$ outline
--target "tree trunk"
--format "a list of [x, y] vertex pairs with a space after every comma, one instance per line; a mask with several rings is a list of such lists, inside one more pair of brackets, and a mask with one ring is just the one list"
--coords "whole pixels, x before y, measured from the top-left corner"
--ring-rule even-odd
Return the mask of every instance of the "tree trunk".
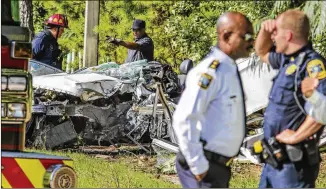
[[20, 5], [20, 16], [21, 26], [24, 27], [28, 27], [31, 32], [32, 37], [34, 37], [34, 33], [33, 18], [32, 0], [21, 0], [19, 1]]

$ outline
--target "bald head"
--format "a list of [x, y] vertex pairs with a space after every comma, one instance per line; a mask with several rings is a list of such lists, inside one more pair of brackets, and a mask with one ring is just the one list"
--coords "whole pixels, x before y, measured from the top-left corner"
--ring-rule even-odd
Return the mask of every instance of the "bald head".
[[251, 23], [247, 17], [242, 14], [238, 12], [226, 12], [220, 16], [218, 20], [216, 25], [216, 29], [218, 37], [218, 48], [230, 57], [235, 60], [239, 58], [245, 57], [249, 56], [249, 53], [253, 46], [253, 28]]
[[216, 26], [217, 33], [220, 34], [224, 32], [221, 32], [226, 30], [230, 32], [233, 32], [237, 30], [248, 30], [248, 28], [252, 27], [252, 24], [248, 18], [244, 15], [238, 12], [227, 12], [223, 14], [218, 18]]
[[308, 40], [310, 28], [309, 24], [309, 20], [307, 16], [302, 11], [291, 9], [293, 10], [288, 10], [279, 15], [277, 19], [280, 23], [280, 27], [284, 29], [288, 29], [292, 31], [295, 36], [300, 39], [307, 40]]

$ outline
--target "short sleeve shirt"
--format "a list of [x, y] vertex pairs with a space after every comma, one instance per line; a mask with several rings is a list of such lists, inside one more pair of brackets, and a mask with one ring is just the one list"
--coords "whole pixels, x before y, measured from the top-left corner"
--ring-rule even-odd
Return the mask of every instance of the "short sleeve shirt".
[[140, 60], [147, 59], [147, 61], [153, 61], [154, 53], [154, 45], [152, 40], [146, 33], [145, 36], [135, 40], [135, 44], [136, 42], [139, 46], [138, 49], [128, 49], [128, 56], [125, 62], [132, 62]]
[[[306, 103], [301, 92], [301, 81], [306, 77], [310, 77], [315, 74], [318, 74], [319, 84], [317, 90], [326, 95], [326, 73], [325, 69], [326, 63], [325, 59], [312, 49], [311, 43], [291, 55], [287, 55], [276, 53], [274, 49], [269, 53], [269, 63], [273, 69], [277, 69], [280, 71], [274, 79], [273, 77], [273, 84], [269, 98], [269, 103], [266, 109], [264, 119], [264, 134], [267, 139], [276, 135], [286, 129], [296, 130], [302, 123], [306, 117], [302, 110]], [[298, 64], [298, 58], [301, 51], [306, 53], [304, 60], [300, 66]], [[298, 74], [296, 79], [296, 72], [298, 68]], [[295, 93], [295, 88], [298, 91]]]

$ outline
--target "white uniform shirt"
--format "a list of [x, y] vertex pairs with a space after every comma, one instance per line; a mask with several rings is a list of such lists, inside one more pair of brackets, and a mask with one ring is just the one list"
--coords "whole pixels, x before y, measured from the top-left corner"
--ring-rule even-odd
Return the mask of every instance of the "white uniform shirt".
[[325, 96], [316, 90], [314, 90], [313, 94], [308, 98], [304, 98], [306, 99], [308, 103], [305, 104], [305, 109], [308, 114], [309, 115], [318, 122], [322, 124], [326, 124], [326, 96]]
[[[233, 60], [217, 48], [215, 46], [210, 54], [188, 73], [185, 90], [184, 90], [173, 116], [173, 127], [177, 137], [180, 151], [184, 155], [192, 173], [196, 175], [200, 174], [208, 170], [208, 162], [203, 153], [203, 146], [199, 139], [204, 139], [207, 143], [205, 147], [206, 150], [230, 157], [237, 155], [245, 135], [245, 111], [243, 95], [241, 87], [241, 81], [239, 78], [237, 67]], [[205, 72], [212, 77], [212, 79], [207, 89], [200, 87], [199, 82]], [[216, 70], [209, 67], [214, 60], [219, 61], [219, 65]]]

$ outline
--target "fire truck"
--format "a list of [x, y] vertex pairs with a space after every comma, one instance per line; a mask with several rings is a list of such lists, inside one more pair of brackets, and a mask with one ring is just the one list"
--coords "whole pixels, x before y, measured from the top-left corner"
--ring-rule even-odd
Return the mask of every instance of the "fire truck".
[[1, 0], [1, 188], [42, 188], [46, 187], [55, 188], [75, 188], [77, 183], [77, 176], [72, 166], [73, 160], [67, 157], [54, 156], [41, 153], [30, 152], [25, 150], [25, 130], [27, 122], [31, 119], [32, 87], [32, 77], [28, 70], [28, 62], [32, 55], [31, 35], [29, 29], [20, 26], [19, 19], [19, 1], [7, 0]]

